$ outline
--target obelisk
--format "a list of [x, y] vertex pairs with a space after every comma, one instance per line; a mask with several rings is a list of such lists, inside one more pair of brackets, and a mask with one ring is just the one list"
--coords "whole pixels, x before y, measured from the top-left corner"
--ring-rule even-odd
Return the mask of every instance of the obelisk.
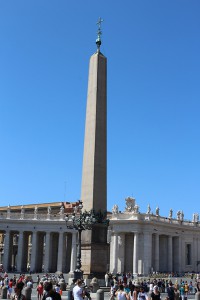
[[[96, 41], [97, 47], [96, 53], [92, 55], [90, 59], [88, 85], [86, 117], [83, 161], [82, 180], [81, 199], [83, 202], [83, 211], [93, 209], [97, 211], [101, 210], [102, 212], [107, 210], [107, 58], [100, 52], [101, 38], [101, 24], [102, 20], [100, 17], [98, 23], [98, 36]], [[107, 233], [107, 228], [101, 225], [97, 226], [95, 225], [91, 231], [82, 231], [82, 266], [84, 273], [91, 274], [103, 273], [107, 271], [108, 256]]]

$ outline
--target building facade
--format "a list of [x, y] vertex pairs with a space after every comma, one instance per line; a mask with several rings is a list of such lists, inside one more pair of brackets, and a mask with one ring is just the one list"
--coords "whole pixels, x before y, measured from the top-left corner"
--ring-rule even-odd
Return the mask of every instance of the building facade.
[[199, 272], [200, 254], [200, 226], [198, 214], [194, 213], [192, 220], [188, 221], [184, 220], [183, 211], [178, 211], [175, 217], [171, 209], [167, 217], [160, 216], [158, 207], [154, 214], [148, 205], [147, 213], [140, 213], [138, 205], [135, 204], [135, 199], [128, 197], [126, 200], [126, 208], [123, 213], [119, 212], [117, 204], [114, 206], [111, 218], [109, 231], [110, 255], [110, 271], [114, 273], [120, 272], [130, 272], [134, 274], [149, 274], [155, 272], [171, 272], [175, 273], [192, 272]]
[[[35, 272], [54, 272], [58, 271], [66, 273], [74, 272], [75, 267], [77, 242], [77, 231], [66, 229], [64, 209], [65, 211], [66, 209], [62, 203], [51, 203], [51, 205], [47, 204], [19, 206], [3, 208], [0, 209], [0, 261], [3, 265], [4, 270], [10, 271], [14, 270], [20, 272], [24, 272], [28, 271]], [[72, 205], [64, 205], [68, 207], [67, 211], [71, 210]]]
[[[124, 212], [120, 212], [117, 205], [114, 206], [112, 212], [108, 214], [110, 221], [107, 238], [110, 254], [108, 260], [103, 263], [107, 266], [104, 271], [115, 273], [130, 272], [134, 274], [141, 274], [146, 275], [155, 272], [172, 272], [176, 273], [191, 272], [200, 272], [200, 226], [198, 214], [194, 214], [191, 221], [184, 220], [183, 213], [178, 211], [174, 217], [171, 209], [167, 217], [160, 216], [158, 207], [154, 214], [148, 206], [146, 213], [141, 213], [133, 198], [129, 197], [126, 200], [126, 207]], [[21, 272], [31, 271], [32, 272], [54, 272], [59, 271], [65, 273], [73, 274], [76, 265], [77, 235], [76, 231], [71, 229], [66, 229], [65, 218], [65, 214], [73, 210], [73, 204], [68, 204], [62, 203], [39, 204], [39, 206], [29, 205], [21, 207], [4, 207], [0, 208], [0, 264], [2, 263], [5, 270], [9, 271], [14, 270]]]

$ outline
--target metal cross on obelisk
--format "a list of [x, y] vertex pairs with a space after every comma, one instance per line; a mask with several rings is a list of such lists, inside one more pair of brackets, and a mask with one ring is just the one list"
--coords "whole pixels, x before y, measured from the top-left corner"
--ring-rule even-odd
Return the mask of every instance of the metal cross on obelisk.
[[101, 29], [101, 23], [104, 21], [100, 16], [96, 24], [98, 25], [97, 36], [96, 42], [97, 48], [98, 53], [100, 51], [101, 39], [102, 32]]

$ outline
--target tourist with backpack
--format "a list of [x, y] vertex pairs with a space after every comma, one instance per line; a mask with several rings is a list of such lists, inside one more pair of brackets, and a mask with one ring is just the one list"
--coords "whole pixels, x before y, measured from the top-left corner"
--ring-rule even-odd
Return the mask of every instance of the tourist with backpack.
[[44, 284], [44, 294], [42, 300], [61, 300], [61, 297], [59, 293], [55, 292], [55, 290], [53, 290], [53, 286], [52, 282], [50, 282], [46, 281]]
[[171, 281], [170, 280], [169, 285], [167, 288], [167, 292], [169, 299], [170, 300], [174, 300], [174, 289]]

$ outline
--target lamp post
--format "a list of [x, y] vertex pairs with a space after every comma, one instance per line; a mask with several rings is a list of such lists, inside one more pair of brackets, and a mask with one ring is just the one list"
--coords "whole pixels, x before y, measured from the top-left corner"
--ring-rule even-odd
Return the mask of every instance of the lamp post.
[[70, 215], [66, 215], [65, 217], [66, 225], [68, 229], [74, 229], [78, 231], [78, 238], [77, 255], [76, 268], [74, 272], [74, 279], [78, 279], [83, 277], [83, 272], [81, 269], [82, 264], [81, 263], [81, 235], [83, 230], [91, 230], [94, 224], [101, 223], [101, 224], [105, 224], [107, 227], [109, 224], [109, 219], [106, 218], [107, 212], [100, 212], [102, 211], [95, 212], [95, 210], [86, 211], [82, 212], [83, 205], [81, 200], [79, 200], [77, 205], [74, 208], [74, 212]]

